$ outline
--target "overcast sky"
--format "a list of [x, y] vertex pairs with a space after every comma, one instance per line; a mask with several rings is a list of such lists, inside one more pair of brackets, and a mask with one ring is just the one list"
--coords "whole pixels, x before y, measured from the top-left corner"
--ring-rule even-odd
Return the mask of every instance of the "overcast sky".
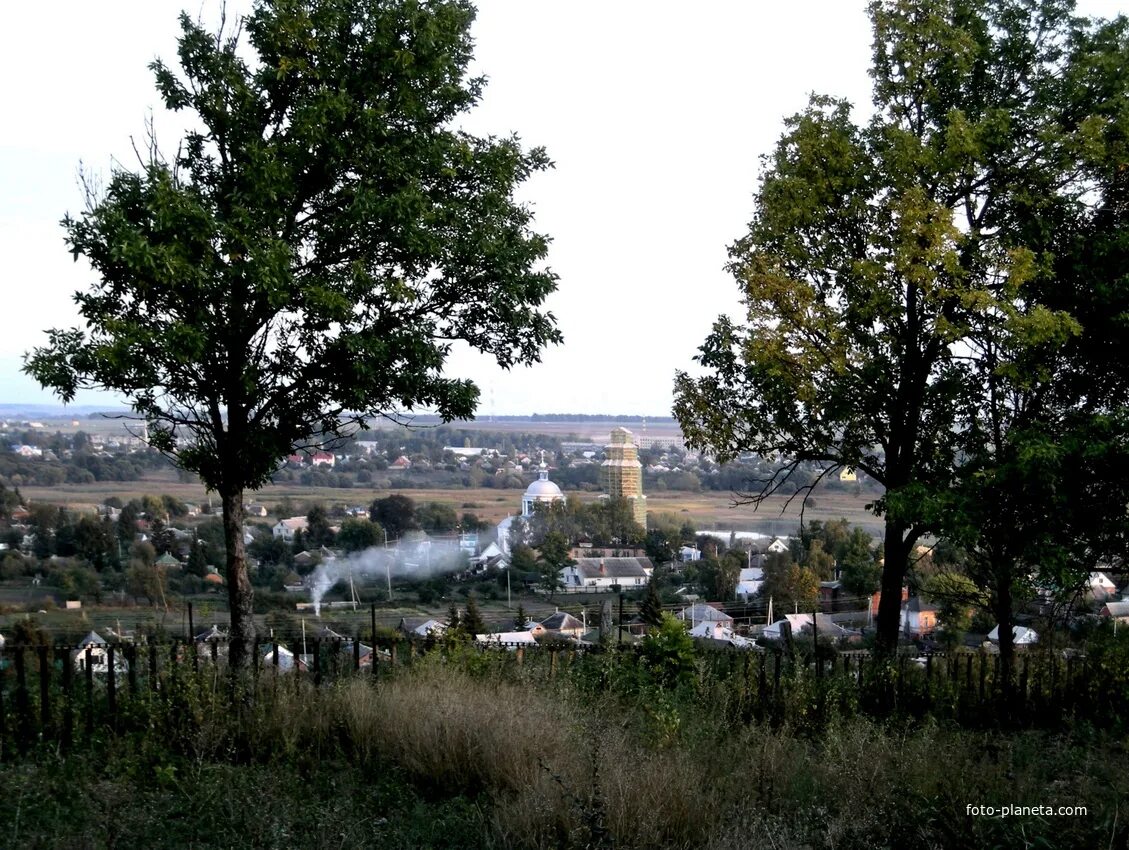
[[[869, 32], [864, 0], [729, 0], [686, 4], [617, 0], [479, 0], [475, 71], [490, 78], [483, 101], [464, 127], [479, 134], [517, 132], [528, 144], [545, 145], [556, 168], [525, 183], [520, 198], [535, 207], [537, 229], [553, 237], [548, 264], [560, 275], [559, 290], [548, 303], [566, 340], [531, 368], [504, 372], [478, 355], [461, 352], [451, 359], [449, 373], [475, 379], [483, 390], [480, 415], [563, 412], [670, 415], [674, 370], [687, 367], [718, 313], [737, 311], [736, 286], [723, 270], [727, 245], [742, 234], [750, 215], [760, 156], [769, 152], [782, 130], [782, 119], [802, 108], [812, 92], [849, 98], [861, 118], [869, 111]], [[78, 164], [106, 175], [112, 161], [134, 162], [129, 136], [141, 138], [148, 109], [160, 110], [147, 64], [158, 56], [174, 65], [178, 11], [213, 18], [218, 0], [40, 0], [6, 4], [0, 53], [0, 272], [5, 300], [0, 315], [0, 402], [52, 402], [52, 397], [19, 373], [22, 353], [45, 342], [44, 328], [70, 326], [78, 320], [70, 295], [90, 282], [90, 271], [67, 254], [58, 222], [64, 213], [81, 211]], [[1115, 0], [1080, 2], [1085, 13], [1109, 16], [1122, 10]], [[158, 115], [158, 134], [173, 149], [181, 126]], [[228, 0], [229, 14], [249, 8], [250, 0]], [[78, 403], [101, 403], [109, 397], [87, 393]]]

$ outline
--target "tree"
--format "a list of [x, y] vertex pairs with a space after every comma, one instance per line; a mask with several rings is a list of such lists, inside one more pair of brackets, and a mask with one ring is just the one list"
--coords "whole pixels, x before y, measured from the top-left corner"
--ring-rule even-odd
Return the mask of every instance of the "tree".
[[568, 541], [562, 533], [553, 531], [546, 534], [539, 548], [536, 565], [539, 576], [539, 585], [548, 592], [551, 600], [553, 593], [563, 586], [561, 571], [576, 562], [570, 557]]
[[467, 604], [459, 623], [459, 627], [473, 640], [477, 635], [486, 633], [487, 629], [480, 612], [476, 597], [473, 593], [467, 598]]
[[528, 626], [529, 622], [529, 618], [520, 601], [514, 615], [513, 625], [515, 630], [520, 631], [524, 631]]
[[343, 521], [337, 537], [338, 544], [347, 552], [353, 552], [362, 551], [377, 545], [383, 538], [380, 527], [367, 518], [363, 517], [350, 517]]
[[532, 212], [512, 199], [516, 186], [551, 164], [541, 148], [523, 149], [517, 138], [479, 137], [453, 129], [478, 100], [485, 81], [467, 76], [474, 11], [467, 1], [261, 0], [239, 25], [211, 32], [181, 15], [180, 74], [159, 60], [151, 65], [166, 109], [191, 113], [193, 129], [169, 158], [151, 137], [136, 171], [115, 167], [103, 191], [87, 182], [87, 209], [63, 221], [72, 254], [87, 258], [98, 280], [75, 298], [86, 328], [49, 330], [49, 342], [26, 357], [24, 370], [69, 402], [81, 388], [104, 388], [122, 393], [148, 427], [150, 443], [219, 494], [223, 506], [233, 665], [243, 666], [255, 631], [243, 539], [243, 492], [267, 483], [285, 455], [399, 411], [430, 407], [445, 421], [472, 416], [480, 393], [473, 382], [443, 375], [452, 341], [463, 341], [506, 367], [537, 361], [542, 347], [561, 340], [553, 315], [539, 308], [556, 286], [556, 276], [542, 266], [549, 240], [531, 230]]
[[640, 617], [649, 627], [656, 628], [662, 624], [663, 612], [662, 602], [658, 594], [654, 580], [648, 582], [647, 591], [640, 605]]
[[816, 574], [793, 561], [788, 555], [781, 553], [770, 553], [766, 559], [764, 570], [764, 580], [761, 590], [761, 597], [771, 598], [779, 610], [786, 610], [789, 606], [801, 611], [810, 611], [818, 604], [819, 594], [819, 579]]
[[328, 515], [324, 505], [318, 504], [311, 506], [307, 514], [307, 528], [306, 533], [307, 545], [315, 547], [329, 546], [333, 543], [334, 535], [329, 523]]
[[370, 508], [370, 519], [381, 526], [387, 534], [389, 540], [395, 540], [401, 538], [406, 532], [420, 528], [416, 520], [416, 507], [414, 501], [409, 497], [399, 494], [394, 494], [387, 497], [375, 500]]
[[205, 552], [203, 543], [199, 540], [195, 540], [191, 545], [185, 569], [187, 573], [202, 578], [208, 574], [208, 560]]
[[416, 520], [421, 528], [430, 533], [448, 533], [454, 530], [458, 524], [458, 519], [455, 510], [448, 505], [436, 502], [428, 502], [416, 508]]
[[914, 545], [923, 533], [940, 529], [963, 454], [961, 413], [970, 387], [977, 387], [960, 346], [982, 325], [1035, 291], [1017, 292], [1033, 265], [1046, 261], [1025, 247], [1026, 230], [1013, 228], [1024, 209], [1058, 193], [1066, 154], [1082, 149], [1097, 116], [1079, 99], [1059, 104], [1057, 82], [1081, 61], [1062, 47], [1091, 27], [1070, 17], [1071, 0], [1018, 4], [1005, 0], [875, 0], [869, 7], [875, 35], [872, 71], [876, 112], [866, 127], [853, 123], [847, 102], [818, 96], [794, 118], [765, 168], [749, 233], [730, 248], [730, 270], [740, 283], [747, 312], [745, 327], [720, 318], [696, 358], [706, 370], [704, 377], [676, 376], [676, 412], [689, 444], [727, 460], [746, 450], [785, 462], [744, 496], [757, 504], [780, 490], [805, 462], [822, 465], [818, 479], [844, 466], [861, 470], [885, 488], [872, 507], [885, 523], [877, 649], [890, 654], [897, 644], [901, 591]]

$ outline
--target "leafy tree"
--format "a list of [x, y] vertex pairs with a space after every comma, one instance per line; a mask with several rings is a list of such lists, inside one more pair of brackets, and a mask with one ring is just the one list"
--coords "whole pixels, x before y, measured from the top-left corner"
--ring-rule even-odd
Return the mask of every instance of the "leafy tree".
[[127, 545], [132, 543], [136, 537], [137, 529], [137, 521], [139, 517], [139, 512], [136, 506], [131, 502], [126, 504], [122, 507], [116, 523], [116, 532], [118, 540]]
[[383, 537], [380, 527], [367, 518], [350, 517], [343, 521], [337, 537], [338, 544], [347, 552], [362, 551], [377, 545], [382, 541]]
[[420, 528], [430, 533], [448, 533], [453, 531], [458, 524], [458, 519], [455, 510], [448, 505], [435, 502], [428, 502], [416, 508], [416, 520]]
[[485, 634], [487, 630], [485, 623], [482, 618], [478, 605], [476, 596], [472, 593], [467, 600], [467, 605], [459, 622], [459, 626], [471, 639], [480, 634]]
[[409, 497], [399, 494], [393, 494], [389, 496], [375, 500], [370, 508], [370, 520], [382, 527], [387, 534], [389, 540], [395, 540], [401, 538], [406, 532], [418, 529], [419, 525], [416, 519], [416, 507], [414, 501]]
[[870, 538], [860, 529], [855, 528], [852, 532], [840, 557], [840, 579], [845, 590], [853, 597], [869, 597], [880, 589], [881, 568], [875, 554], [871, 548]]
[[654, 580], [648, 583], [646, 594], [640, 605], [640, 617], [648, 626], [657, 628], [662, 624], [663, 612], [662, 603]]
[[810, 611], [818, 603], [819, 589], [819, 579], [816, 574], [793, 561], [788, 555], [781, 553], [772, 553], [766, 558], [764, 570], [764, 580], [760, 596], [772, 599], [778, 610], [786, 610], [789, 606], [801, 611]]
[[307, 514], [307, 527], [306, 534], [307, 546], [318, 547], [333, 545], [334, 540], [334, 534], [330, 526], [327, 512], [323, 505], [318, 504], [311, 507]]
[[930, 577], [923, 587], [924, 594], [938, 603], [938, 618], [940, 622], [942, 640], [951, 647], [958, 645], [971, 622], [971, 610], [974, 606], [983, 607], [988, 600], [988, 595], [975, 584], [968, 576], [954, 572], [939, 572]]
[[551, 599], [554, 592], [562, 586], [561, 571], [576, 562], [570, 557], [568, 541], [561, 532], [551, 532], [546, 535], [539, 548], [536, 565], [539, 576], [539, 585], [548, 592]]
[[506, 366], [536, 361], [543, 346], [561, 340], [552, 315], [538, 309], [556, 286], [556, 276], [542, 267], [548, 240], [530, 229], [532, 212], [512, 199], [516, 186], [550, 164], [542, 149], [523, 150], [516, 137], [477, 137], [453, 128], [480, 97], [484, 80], [468, 77], [474, 9], [464, 0], [419, 3], [377, 0], [264, 0], [236, 27], [211, 33], [182, 14], [178, 73], [159, 60], [151, 65], [166, 109], [191, 113], [193, 128], [169, 159], [152, 138], [137, 172], [115, 167], [103, 191], [88, 184], [86, 212], [63, 220], [72, 254], [88, 259], [98, 280], [75, 297], [86, 329], [50, 330], [48, 344], [27, 356], [24, 369], [69, 402], [81, 388], [105, 388], [124, 394], [147, 425], [151, 444], [220, 494], [224, 515], [233, 665], [244, 665], [253, 635], [252, 598], [243, 543], [243, 492], [268, 482], [283, 456], [381, 416], [427, 405], [445, 420], [471, 417], [480, 393], [472, 382], [442, 375], [452, 340], [462, 340]]
[[641, 656], [645, 666], [658, 681], [668, 687], [691, 686], [696, 681], [697, 655], [693, 640], [687, 632], [683, 623], [668, 613], [664, 613], [657, 629], [647, 635], [641, 644]]
[[199, 540], [195, 540], [191, 546], [185, 569], [187, 573], [202, 578], [208, 574], [208, 562], [203, 543]]
[[[1063, 182], [1072, 160], [1106, 120], [1079, 92], [1058, 84], [1084, 62], [1091, 25], [1071, 18], [1072, 0], [1019, 4], [1006, 0], [874, 0], [869, 8], [875, 34], [872, 70], [875, 110], [868, 126], [856, 126], [844, 101], [816, 95], [806, 110], [787, 121], [787, 131], [766, 164], [749, 233], [730, 248], [730, 268], [741, 286], [747, 314], [745, 327], [720, 318], [697, 358], [707, 373], [699, 378], [678, 374], [675, 411], [689, 444], [726, 460], [746, 450], [785, 461], [747, 497], [757, 504], [775, 493], [807, 462], [822, 465], [821, 477], [843, 466], [861, 470], [885, 489], [873, 508], [886, 521], [877, 649], [889, 654], [897, 644], [901, 593], [913, 547], [923, 532], [939, 529], [951, 499], [950, 487], [963, 454], [961, 411], [973, 381], [959, 344], [1037, 292], [1019, 289], [1046, 258], [1029, 249], [1028, 209], [1086, 200]], [[1063, 49], [1072, 41], [1084, 43], [1078, 52]]]

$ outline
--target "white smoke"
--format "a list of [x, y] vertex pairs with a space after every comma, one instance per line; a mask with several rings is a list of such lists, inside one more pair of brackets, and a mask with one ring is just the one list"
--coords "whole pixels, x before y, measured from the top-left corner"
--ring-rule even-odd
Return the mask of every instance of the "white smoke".
[[339, 558], [329, 558], [319, 564], [309, 581], [315, 616], [320, 616], [321, 602], [326, 593], [339, 582], [351, 579], [357, 584], [372, 583], [384, 583], [403, 578], [422, 580], [437, 575], [456, 572], [464, 568], [463, 554], [455, 540], [421, 540], [417, 541], [398, 541], [390, 547], [374, 547]]

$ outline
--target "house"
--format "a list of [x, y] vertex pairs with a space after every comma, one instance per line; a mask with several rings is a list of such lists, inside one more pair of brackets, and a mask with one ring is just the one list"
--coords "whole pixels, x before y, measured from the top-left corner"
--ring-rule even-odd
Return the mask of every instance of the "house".
[[280, 520], [272, 529], [273, 536], [286, 542], [292, 542], [296, 532], [300, 531], [305, 532], [308, 528], [308, 517], [300, 516]]
[[322, 465], [331, 467], [335, 467], [335, 457], [333, 453], [324, 451], [316, 451], [311, 456], [310, 461], [313, 466], [317, 466]]
[[[784, 623], [788, 623], [794, 636], [807, 632], [810, 636], [812, 629], [812, 614], [804, 613], [785, 615], [784, 619], [777, 621], [766, 627], [762, 633], [762, 637], [769, 640], [779, 640], [781, 636], [781, 628]], [[816, 620], [816, 629], [820, 637], [839, 638], [845, 638], [859, 635], [857, 631], [844, 628], [835, 623], [828, 617], [819, 616]]]
[[266, 517], [268, 514], [268, 510], [265, 505], [258, 503], [249, 503], [244, 505], [245, 514], [248, 516], [257, 517]]
[[692, 630], [700, 622], [717, 623], [729, 629], [733, 628], [734, 621], [732, 617], [719, 609], [707, 604], [696, 603], [680, 611], [675, 615], [677, 619], [689, 624]]
[[902, 607], [901, 618], [901, 632], [909, 637], [917, 638], [932, 634], [937, 629], [937, 606], [932, 603], [927, 603], [919, 596], [915, 596], [907, 601]]
[[[558, 611], [541, 621], [539, 625], [546, 631], [559, 633], [567, 637], [582, 638], [587, 629], [584, 623], [572, 615], [565, 612]], [[535, 629], [534, 635], [539, 636]]]
[[85, 672], [88, 658], [89, 656], [90, 670], [94, 673], [106, 673], [108, 669], [108, 644], [97, 632], [91, 631], [77, 643], [74, 659], [75, 671]]
[[183, 563], [170, 553], [166, 552], [156, 559], [155, 566], [168, 569], [169, 568], [174, 568], [179, 569], [183, 568]]
[[308, 672], [308, 663], [282, 645], [270, 645], [262, 659], [262, 665], [265, 670], [275, 666], [275, 652], [277, 648], [277, 668], [279, 672], [289, 672], [296, 669], [300, 672]]
[[613, 558], [579, 558], [574, 565], [563, 568], [560, 572], [561, 581], [566, 592], [574, 592], [641, 588], [648, 583], [653, 566], [649, 558], [611, 557]]
[[754, 641], [736, 634], [732, 629], [716, 621], [703, 621], [689, 631], [689, 635], [695, 638], [723, 643], [731, 647], [747, 649], [755, 646]]
[[403, 617], [397, 627], [398, 631], [410, 637], [422, 638], [442, 636], [448, 628], [447, 624], [433, 618], [413, 618]]
[[389, 464], [388, 469], [396, 471], [406, 471], [412, 467], [412, 462], [408, 457], [401, 455]]
[[475, 642], [480, 645], [503, 645], [512, 650], [519, 646], [537, 646], [537, 642], [533, 634], [527, 631], [512, 631], [496, 633], [475, 635]]
[[680, 548], [678, 556], [679, 561], [684, 563], [697, 561], [701, 559], [702, 554], [700, 550], [694, 546], [685, 545]]
[[1087, 596], [1098, 602], [1103, 602], [1115, 599], [1118, 593], [1118, 589], [1115, 583], [1103, 572], [1090, 572], [1087, 580], [1086, 591]]
[[740, 569], [739, 575], [735, 593], [736, 598], [746, 602], [759, 593], [764, 582], [764, 570], [758, 567]]
[[[881, 592], [877, 591], [872, 594], [870, 601], [870, 617], [877, 618], [881, 596]], [[908, 602], [909, 597], [908, 586], [903, 586], [901, 592], [901, 602], [903, 606]]]
[[[1013, 644], [1016, 646], [1028, 646], [1037, 643], [1038, 639], [1038, 635], [1034, 630], [1027, 627], [1016, 625], [1012, 629], [1013, 637]], [[998, 644], [999, 638], [999, 625], [997, 624], [988, 635], [988, 640], [995, 644]]]
[[1129, 601], [1108, 601], [1100, 610], [1099, 615], [1104, 618], [1123, 623], [1129, 622]]
[[843, 591], [841, 581], [836, 580], [834, 581], [821, 581], [819, 589], [820, 610], [825, 613], [829, 613], [835, 610], [839, 599], [843, 595]]

